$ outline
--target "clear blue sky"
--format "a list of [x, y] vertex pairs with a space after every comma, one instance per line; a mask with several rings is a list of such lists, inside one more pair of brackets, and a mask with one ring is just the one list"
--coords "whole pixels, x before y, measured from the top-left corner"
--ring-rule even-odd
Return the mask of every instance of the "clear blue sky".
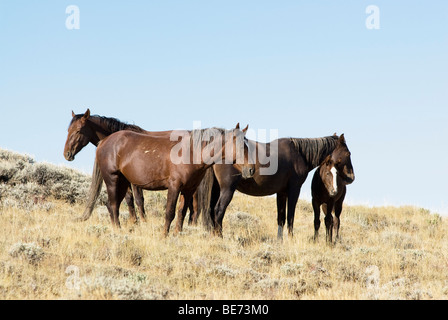
[[[88, 106], [94, 114], [116, 117], [123, 121], [136, 124], [148, 130], [191, 129], [194, 121], [201, 121], [203, 127], [218, 126], [230, 128], [239, 122], [254, 129], [278, 129], [281, 137], [317, 137], [345, 132], [357, 179], [348, 189], [347, 203], [377, 205], [417, 205], [448, 215], [448, 1], [365, 1], [361, 0], [343, 1], [205, 1], [60, 1], [1, 1], [0, 9], [0, 147], [32, 155], [38, 160], [67, 165], [90, 173], [94, 157], [94, 146], [86, 147], [71, 164], [64, 160], [62, 153], [72, 110], [81, 114]], [[380, 30], [370, 30], [365, 26], [367, 5], [376, 5], [380, 10]], [[66, 8], [76, 4], [80, 10], [80, 30], [66, 29]], [[309, 178], [302, 190], [301, 198], [309, 199]]]

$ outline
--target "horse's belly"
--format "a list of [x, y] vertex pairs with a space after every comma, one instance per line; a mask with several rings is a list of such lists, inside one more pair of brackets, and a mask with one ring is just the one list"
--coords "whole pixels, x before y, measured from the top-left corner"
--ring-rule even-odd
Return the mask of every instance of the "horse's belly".
[[148, 157], [145, 159], [127, 163], [123, 164], [120, 169], [121, 172], [130, 183], [141, 188], [149, 190], [164, 190], [168, 188], [169, 173], [166, 172], [165, 164], [155, 157]]
[[156, 191], [160, 190], [164, 190], [168, 189], [168, 188], [167, 184], [159, 182], [150, 182], [150, 183], [138, 185], [137, 186], [143, 189], [147, 190]]
[[157, 177], [146, 173], [144, 174], [138, 174], [125, 172], [123, 174], [128, 181], [134, 185], [144, 189], [151, 190], [166, 190], [168, 187], [168, 182], [167, 184], [168, 179], [163, 177]]
[[281, 186], [275, 183], [270, 182], [258, 181], [254, 179], [242, 179], [237, 186], [237, 190], [245, 194], [253, 196], [266, 196], [271, 195], [277, 193], [281, 191]]

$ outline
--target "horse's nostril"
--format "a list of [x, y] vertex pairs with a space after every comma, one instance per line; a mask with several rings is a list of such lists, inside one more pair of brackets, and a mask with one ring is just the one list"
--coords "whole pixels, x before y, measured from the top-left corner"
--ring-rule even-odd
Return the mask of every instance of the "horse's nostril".
[[248, 168], [246, 167], [242, 169], [242, 174], [243, 178], [248, 179], [246, 178], [251, 178], [253, 176], [254, 172], [255, 172], [253, 168]]
[[352, 173], [353, 174], [348, 174], [346, 179], [345, 179], [347, 183], [353, 183], [355, 179], [355, 175]]
[[66, 160], [70, 161], [73, 160], [72, 153], [69, 151], [67, 151], [65, 155]]

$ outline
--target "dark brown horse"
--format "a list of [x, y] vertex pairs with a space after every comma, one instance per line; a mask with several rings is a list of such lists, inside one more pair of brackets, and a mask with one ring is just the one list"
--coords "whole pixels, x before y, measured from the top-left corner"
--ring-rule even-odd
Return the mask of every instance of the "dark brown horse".
[[[277, 194], [277, 208], [278, 238], [282, 240], [285, 221], [287, 216], [289, 234], [293, 236], [293, 226], [296, 203], [299, 197], [301, 187], [311, 170], [321, 164], [323, 160], [337, 148], [339, 151], [333, 155], [337, 160], [336, 164], [341, 178], [350, 183], [355, 179], [350, 158], [350, 153], [345, 142], [344, 136], [339, 137], [333, 136], [312, 139], [284, 138], [275, 140], [270, 143], [261, 143], [249, 140], [250, 149], [256, 151], [255, 175], [250, 179], [243, 180], [239, 171], [234, 165], [220, 164], [214, 166], [207, 172], [204, 184], [204, 194], [205, 200], [200, 202], [204, 216], [209, 209], [210, 224], [219, 235], [222, 231], [222, 222], [226, 209], [232, 198], [235, 190], [254, 196], [264, 196]], [[275, 163], [274, 170], [266, 170]]]
[[[73, 161], [78, 153], [89, 143], [98, 146], [99, 142], [113, 133], [122, 130], [128, 130], [143, 133], [147, 131], [137, 126], [124, 123], [115, 118], [104, 117], [96, 115], [91, 116], [89, 108], [85, 113], [76, 115], [72, 110], [72, 119], [69, 125], [67, 138], [64, 149], [64, 156], [66, 160]], [[134, 197], [139, 210], [141, 219], [145, 222], [146, 218], [143, 195], [141, 188], [133, 188], [133, 192], [129, 189], [125, 198], [129, 209], [129, 213], [132, 221], [137, 222], [137, 217], [135, 212]], [[95, 192], [92, 184], [89, 194], [89, 199], [84, 214], [78, 219], [84, 221], [90, 218], [97, 199], [92, 196]], [[107, 202], [108, 209], [110, 209]]]
[[[314, 236], [314, 240], [317, 240], [318, 236], [318, 232], [320, 225], [320, 206], [325, 214], [326, 236], [327, 242], [332, 243], [333, 229], [336, 231], [336, 239], [339, 239], [340, 216], [342, 211], [343, 203], [346, 193], [346, 180], [341, 177], [337, 168], [337, 163], [340, 158], [336, 155], [339, 153], [338, 146], [332, 154], [327, 156], [323, 162], [316, 170], [313, 177], [311, 186], [312, 194], [312, 204], [314, 212], [314, 225], [315, 231]], [[332, 214], [333, 208], [335, 215], [334, 220]]]
[[[126, 124], [115, 118], [101, 116], [95, 115], [91, 115], [89, 108], [85, 113], [76, 115], [72, 110], [72, 119], [69, 125], [67, 138], [64, 149], [64, 157], [69, 161], [73, 161], [77, 153], [81, 151], [89, 142], [98, 147], [98, 143], [113, 133], [124, 130], [135, 131], [133, 132], [166, 135], [168, 132], [149, 132], [135, 125]], [[144, 206], [143, 190], [133, 185], [126, 194], [125, 199], [129, 209], [129, 213], [132, 221], [137, 223], [137, 218], [134, 203], [134, 197], [142, 220], [145, 221], [146, 217]], [[96, 201], [97, 200], [94, 196], [96, 193], [95, 187], [92, 183], [86, 208], [84, 214], [78, 219], [84, 221], [90, 218]], [[189, 223], [196, 224], [198, 214], [197, 195], [195, 194], [189, 205], [190, 211]], [[98, 168], [94, 167], [94, 175]]]
[[216, 163], [221, 163], [224, 159], [239, 168], [246, 179], [254, 174], [254, 165], [248, 165], [248, 151], [247, 140], [244, 136], [247, 128], [241, 131], [238, 124], [235, 129], [228, 131], [216, 128], [199, 130], [193, 132], [177, 130], [166, 136], [135, 133], [131, 131], [119, 131], [100, 142], [96, 152], [96, 163], [106, 184], [111, 210], [111, 221], [116, 227], [120, 227], [119, 218], [119, 207], [130, 184], [149, 190], [168, 190], [165, 221], [164, 236], [168, 235], [170, 225], [175, 215], [175, 209], [179, 194], [183, 194], [184, 199], [175, 232], [181, 231], [184, 218], [190, 201], [205, 173], [206, 169]]

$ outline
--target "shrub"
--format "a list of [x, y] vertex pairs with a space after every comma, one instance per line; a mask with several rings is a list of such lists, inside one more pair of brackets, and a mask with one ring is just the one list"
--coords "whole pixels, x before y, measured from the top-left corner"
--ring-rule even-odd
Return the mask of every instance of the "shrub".
[[[70, 168], [55, 165], [47, 163], [36, 163], [29, 155], [23, 155], [6, 150], [0, 149], [0, 198], [3, 202], [3, 206], [16, 202], [18, 203], [17, 207], [28, 209], [34, 204], [43, 202], [48, 198], [63, 200], [70, 203], [82, 203], [87, 198], [91, 182], [91, 177], [87, 175]], [[104, 204], [107, 200], [107, 196], [104, 189], [99, 200], [99, 204]], [[5, 198], [10, 200], [5, 202]]]
[[18, 242], [20, 243], [16, 243], [10, 248], [9, 253], [12, 257], [24, 257], [30, 264], [37, 265], [43, 258], [45, 254], [44, 253], [43, 249], [35, 243], [24, 243]]

